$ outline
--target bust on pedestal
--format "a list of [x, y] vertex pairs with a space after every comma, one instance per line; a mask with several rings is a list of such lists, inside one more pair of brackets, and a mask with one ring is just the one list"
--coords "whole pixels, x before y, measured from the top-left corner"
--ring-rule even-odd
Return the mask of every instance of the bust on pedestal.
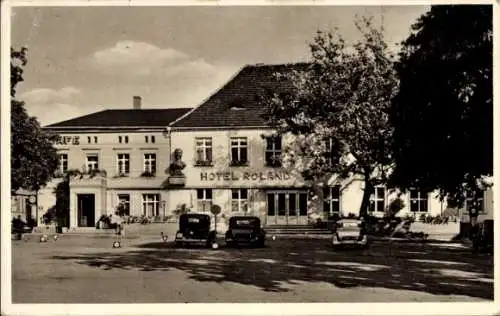
[[168, 172], [169, 173], [168, 184], [172, 186], [184, 186], [186, 177], [182, 171], [185, 167], [186, 165], [182, 160], [182, 153], [183, 153], [181, 149], [177, 148], [174, 152], [174, 159], [172, 163], [170, 164]]

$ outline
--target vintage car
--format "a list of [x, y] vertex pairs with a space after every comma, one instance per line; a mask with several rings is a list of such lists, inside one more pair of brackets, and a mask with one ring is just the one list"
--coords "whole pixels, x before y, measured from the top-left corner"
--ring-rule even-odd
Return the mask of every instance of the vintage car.
[[368, 235], [367, 237], [365, 226], [362, 220], [357, 219], [353, 218], [354, 219], [344, 219], [338, 220], [335, 224], [333, 228], [333, 234], [332, 243], [334, 247], [345, 246], [349, 246], [366, 247], [368, 244]]
[[216, 242], [216, 231], [211, 229], [211, 220], [209, 215], [203, 214], [190, 213], [180, 215], [179, 220], [179, 229], [176, 234], [175, 239], [175, 243], [177, 246], [196, 245], [204, 245], [211, 248]]
[[225, 241], [228, 246], [235, 246], [241, 244], [246, 244], [255, 246], [260, 247], [265, 247], [266, 231], [262, 228], [260, 218], [253, 216], [234, 216], [229, 219], [229, 226], [227, 231], [225, 235]]
[[12, 221], [11, 230], [11, 234], [15, 234], [16, 238], [20, 239], [22, 234], [30, 233], [33, 231], [33, 227], [32, 227], [25, 222], [20, 219], [13, 219]]

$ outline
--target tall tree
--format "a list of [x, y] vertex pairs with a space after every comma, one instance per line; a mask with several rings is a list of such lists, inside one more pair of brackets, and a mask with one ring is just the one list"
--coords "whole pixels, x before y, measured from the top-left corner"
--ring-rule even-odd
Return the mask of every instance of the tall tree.
[[388, 119], [391, 98], [395, 95], [397, 84], [392, 57], [384, 40], [382, 31], [375, 28], [370, 18], [356, 19], [355, 25], [362, 35], [360, 40], [348, 47], [338, 30], [332, 33], [319, 31], [310, 45], [312, 61], [305, 71], [295, 71], [289, 74], [282, 74], [277, 78], [291, 83], [292, 87], [286, 93], [264, 93], [264, 103], [269, 110], [267, 117], [280, 134], [291, 133], [295, 139], [290, 147], [286, 149], [284, 154], [285, 164], [292, 165], [307, 179], [322, 180], [327, 176], [335, 174], [341, 179], [353, 177], [361, 177], [365, 185], [360, 214], [365, 214], [369, 208], [371, 195], [375, 186], [386, 181], [387, 173], [391, 161], [390, 144], [392, 132]]
[[27, 50], [24, 48], [17, 50], [11, 48], [11, 191], [13, 195], [20, 188], [31, 190], [38, 190], [51, 180], [54, 173], [58, 166], [57, 152], [53, 145], [54, 136], [50, 135], [43, 131], [37, 119], [28, 115], [24, 106], [24, 102], [15, 99], [17, 84], [23, 81], [23, 68], [27, 63]]
[[492, 5], [447, 5], [445, 6], [433, 6], [430, 11], [420, 17], [412, 27], [413, 32], [403, 43], [397, 70], [400, 80], [400, 89], [394, 100], [390, 118], [395, 130], [393, 148], [396, 165], [391, 181], [393, 185], [405, 188], [417, 186], [427, 191], [438, 189], [442, 198], [447, 196], [457, 205], [462, 205], [467, 192], [474, 192], [483, 185], [481, 179], [493, 173], [493, 117], [492, 94]]

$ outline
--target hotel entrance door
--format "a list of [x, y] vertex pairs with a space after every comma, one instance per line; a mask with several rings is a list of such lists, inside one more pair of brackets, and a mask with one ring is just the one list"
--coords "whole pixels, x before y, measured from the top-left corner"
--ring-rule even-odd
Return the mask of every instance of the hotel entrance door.
[[95, 194], [77, 194], [77, 200], [78, 206], [77, 204], [78, 220], [78, 227], [95, 227]]
[[307, 224], [307, 191], [289, 191], [276, 191], [267, 193], [267, 225], [302, 225]]

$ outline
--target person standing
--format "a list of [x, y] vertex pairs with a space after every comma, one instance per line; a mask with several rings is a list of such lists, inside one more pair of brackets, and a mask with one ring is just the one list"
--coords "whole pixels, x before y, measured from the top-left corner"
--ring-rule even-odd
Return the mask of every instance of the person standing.
[[116, 212], [111, 216], [111, 221], [110, 219], [111, 224], [115, 227], [115, 232], [117, 235], [121, 235], [123, 228], [123, 221], [118, 211], [114, 211]]

